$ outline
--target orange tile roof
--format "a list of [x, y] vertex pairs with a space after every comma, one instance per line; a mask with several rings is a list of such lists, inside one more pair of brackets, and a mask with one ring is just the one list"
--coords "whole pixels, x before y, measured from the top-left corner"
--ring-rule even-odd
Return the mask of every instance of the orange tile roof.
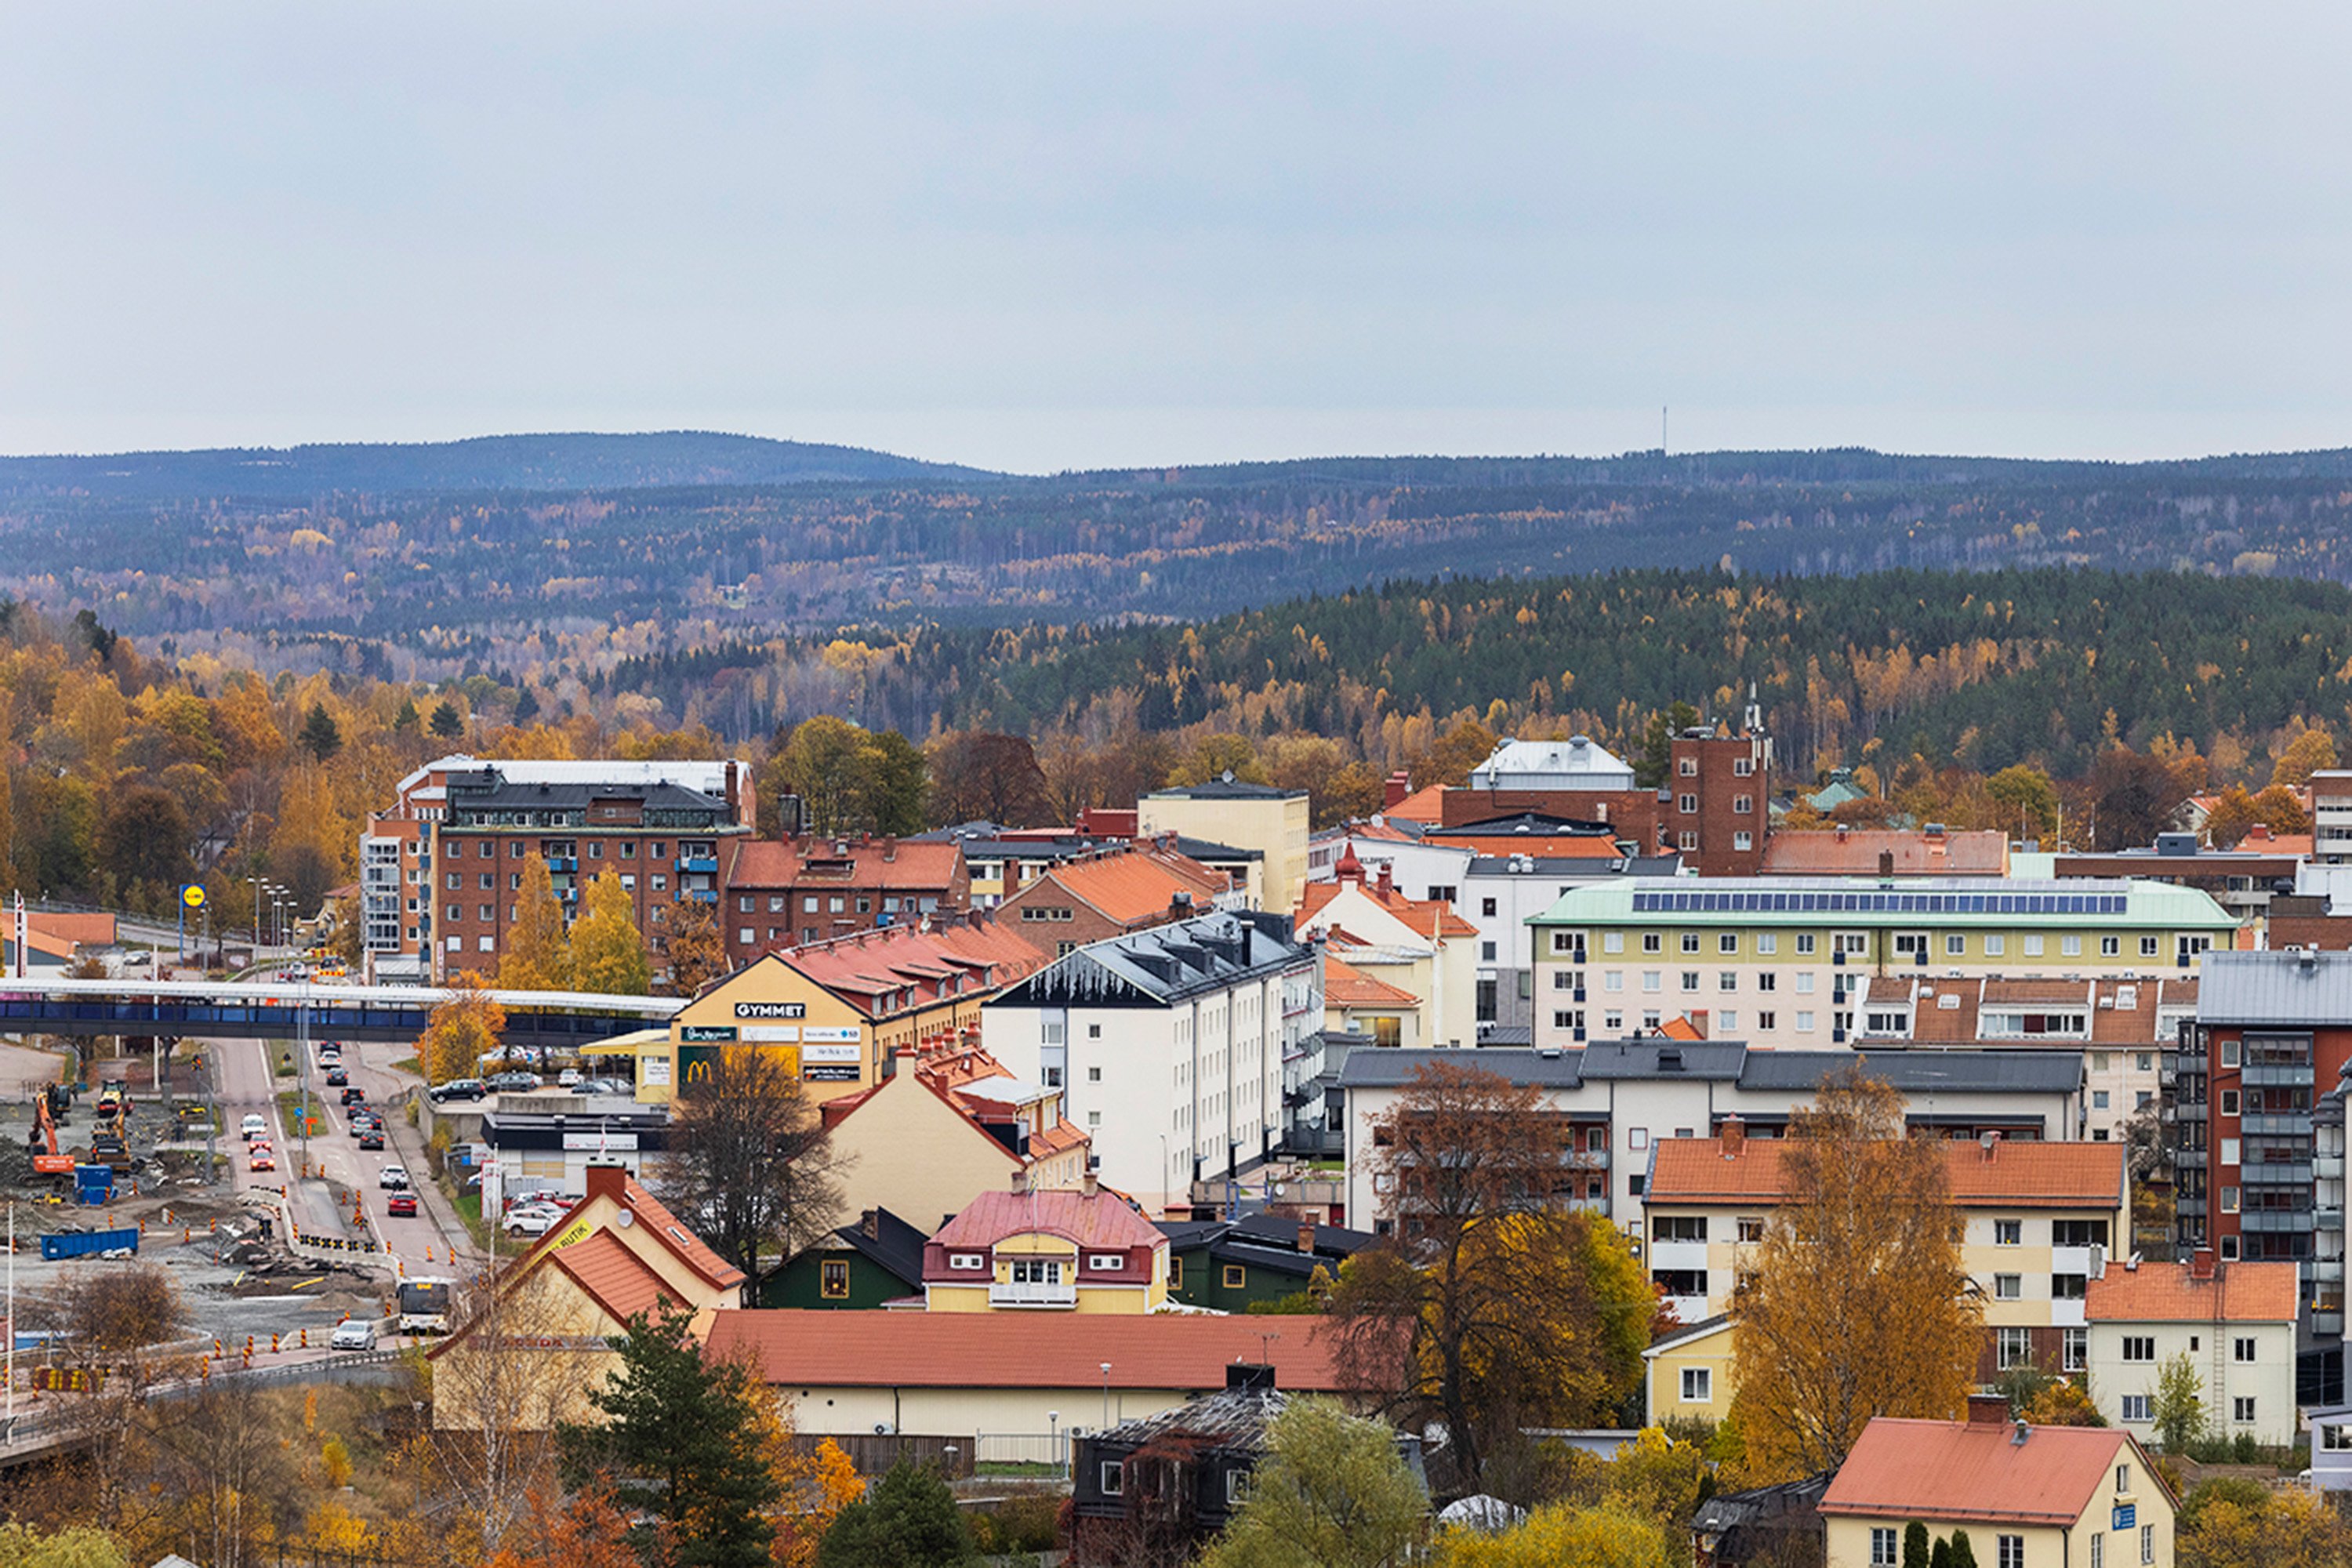
[[[1045, 965], [1047, 957], [1006, 923], [984, 917], [895, 927], [861, 932], [770, 954], [873, 1016], [887, 1016], [893, 1010], [880, 1005], [880, 994], [911, 987], [918, 989], [917, 1006], [940, 1001], [937, 984], [920, 984], [941, 971], [970, 977], [960, 995], [980, 995], [1017, 983]], [[904, 973], [910, 965], [926, 967], [929, 973]]]
[[[2124, 1203], [2126, 1146], [2119, 1142], [2003, 1142], [1990, 1159], [1976, 1142], [1945, 1141], [1948, 1187], [1954, 1203], [1965, 1206], [2114, 1208]], [[1656, 1140], [1645, 1194], [1651, 1203], [1777, 1202], [1786, 1192], [1780, 1168], [1785, 1140], [1746, 1137], [1736, 1155], [1727, 1157], [1721, 1138]]]
[[1325, 954], [1325, 997], [1327, 1005], [1348, 1006], [1397, 1005], [1412, 1007], [1420, 1005], [1421, 997], [1360, 972], [1328, 946]]
[[751, 1354], [769, 1384], [799, 1387], [876, 1386], [1100, 1390], [1107, 1381], [1114, 1390], [1213, 1391], [1223, 1387], [1228, 1365], [1271, 1361], [1279, 1388], [1303, 1392], [1340, 1393], [1346, 1388], [1336, 1336], [1312, 1319], [1287, 1320], [1278, 1335], [1268, 1335], [1262, 1318], [1249, 1316], [1062, 1314], [1043, 1321], [1036, 1314], [735, 1310], [714, 1313], [704, 1350], [714, 1360]]
[[1188, 894], [1197, 911], [1205, 912], [1213, 898], [1231, 889], [1231, 879], [1186, 857], [1158, 846], [1139, 844], [1097, 856], [1063, 862], [1045, 872], [1031, 888], [1049, 882], [1117, 922], [1130, 924], [1167, 916], [1176, 893]]
[[[635, 1214], [635, 1223], [643, 1233], [654, 1235], [672, 1254], [711, 1286], [722, 1289], [745, 1283], [744, 1274], [716, 1253], [633, 1177], [626, 1180], [623, 1191], [623, 1205]], [[560, 1225], [547, 1233], [551, 1236], [561, 1234]]]
[[1665, 1022], [1657, 1031], [1658, 1037], [1683, 1041], [1699, 1041], [1706, 1037], [1703, 1030], [1687, 1015], [1679, 1015], [1674, 1018]]
[[[2139, 1450], [2127, 1434], [2111, 1427], [2041, 1426], [2030, 1428], [2025, 1443], [2016, 1443], [2011, 1425], [1875, 1417], [1868, 1424], [1817, 1507], [1822, 1514], [1963, 1522], [1999, 1521], [2071, 1526], [2111, 1483], [2114, 1465]], [[2141, 1468], [2152, 1476], [2141, 1453]]]
[[2103, 1276], [2089, 1280], [2084, 1311], [2088, 1321], [2157, 1322], [2203, 1321], [2257, 1322], [2293, 1322], [2299, 1313], [2298, 1266], [2291, 1261], [2218, 1263], [2213, 1279], [2192, 1278], [2190, 1263], [2142, 1263], [2136, 1268], [2111, 1263]]
[[977, 1047], [961, 1045], [921, 1057], [901, 1050], [898, 1073], [864, 1089], [826, 1101], [820, 1108], [820, 1117], [827, 1129], [836, 1127], [854, 1111], [873, 1100], [892, 1084], [907, 1079], [929, 1092], [966, 1121], [973, 1136], [1003, 1156], [1011, 1166], [1020, 1167], [1090, 1142], [1089, 1136], [1063, 1115], [1052, 1126], [1031, 1131], [1028, 1154], [1019, 1153], [982, 1125], [982, 1107], [1005, 1103], [964, 1092], [968, 1086], [992, 1079], [1013, 1077], [994, 1058]]
[[1998, 831], [1960, 831], [1932, 837], [1920, 830], [1785, 830], [1774, 832], [1766, 842], [1762, 875], [1878, 875], [1883, 854], [1892, 855], [1895, 875], [2003, 876], [2009, 860], [2007, 835]]
[[1443, 819], [1443, 801], [1446, 787], [1440, 784], [1432, 784], [1413, 793], [1398, 804], [1385, 808], [1381, 814], [1384, 817], [1430, 824], [1440, 824]]
[[1298, 918], [1301, 926], [1312, 920], [1336, 899], [1343, 888], [1353, 887], [1419, 934], [1434, 938], [1476, 937], [1478, 929], [1453, 912], [1451, 906], [1442, 901], [1412, 900], [1392, 887], [1383, 889], [1376, 881], [1349, 879], [1309, 882], [1303, 886]]
[[1081, 1247], [1124, 1248], [1164, 1244], [1165, 1237], [1129, 1204], [1107, 1191], [1092, 1194], [1067, 1190], [1022, 1193], [993, 1191], [980, 1194], [929, 1239], [941, 1247], [982, 1248], [1016, 1235], [1043, 1233], [1060, 1237]]
[[616, 1321], [625, 1321], [639, 1312], [649, 1313], [676, 1300], [656, 1273], [609, 1231], [601, 1231], [550, 1254], [547, 1261], [569, 1277]]
[[1466, 848], [1480, 856], [1499, 857], [1524, 855], [1545, 858], [1618, 859], [1622, 853], [1614, 837], [1588, 834], [1546, 836], [1501, 835], [1486, 837], [1448, 836], [1430, 841], [1442, 847]]
[[[850, 839], [844, 856], [839, 839], [755, 840], [738, 838], [726, 841], [732, 855], [726, 879], [726, 887], [761, 889], [788, 888], [803, 881], [819, 881], [829, 887], [886, 890], [942, 889], [952, 885], [962, 848], [956, 841]], [[811, 861], [845, 861], [849, 866], [840, 869], [812, 868]]]

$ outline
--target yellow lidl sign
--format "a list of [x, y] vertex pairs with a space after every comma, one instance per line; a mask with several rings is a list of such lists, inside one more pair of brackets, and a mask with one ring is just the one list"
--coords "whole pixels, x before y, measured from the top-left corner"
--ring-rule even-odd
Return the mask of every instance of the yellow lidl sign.
[[203, 886], [195, 884], [184, 885], [180, 892], [180, 900], [184, 906], [191, 910], [203, 908], [207, 900], [206, 891]]

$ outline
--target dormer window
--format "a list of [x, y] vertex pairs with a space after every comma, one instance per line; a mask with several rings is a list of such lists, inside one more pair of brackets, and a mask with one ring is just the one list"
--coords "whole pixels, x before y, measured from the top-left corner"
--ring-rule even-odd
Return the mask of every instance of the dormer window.
[[1119, 1254], [1094, 1254], [1087, 1257], [1087, 1267], [1090, 1271], [1100, 1272], [1117, 1271], [1124, 1268], [1125, 1258]]
[[978, 1271], [985, 1268], [985, 1256], [978, 1253], [955, 1253], [949, 1256], [949, 1266], [951, 1270], [961, 1271]]

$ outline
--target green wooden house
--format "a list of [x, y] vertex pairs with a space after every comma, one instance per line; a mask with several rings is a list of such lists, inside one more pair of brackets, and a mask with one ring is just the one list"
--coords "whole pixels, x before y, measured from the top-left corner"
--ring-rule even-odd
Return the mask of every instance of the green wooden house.
[[1318, 1266], [1334, 1279], [1346, 1258], [1375, 1242], [1373, 1235], [1267, 1214], [1257, 1214], [1235, 1220], [1166, 1221], [1159, 1226], [1171, 1243], [1171, 1298], [1186, 1304], [1237, 1313], [1248, 1311], [1253, 1303], [1276, 1301], [1307, 1289]]
[[884, 1209], [866, 1209], [858, 1221], [844, 1226], [800, 1253], [762, 1285], [759, 1305], [769, 1308], [875, 1310], [895, 1300], [923, 1297], [922, 1267], [926, 1234]]

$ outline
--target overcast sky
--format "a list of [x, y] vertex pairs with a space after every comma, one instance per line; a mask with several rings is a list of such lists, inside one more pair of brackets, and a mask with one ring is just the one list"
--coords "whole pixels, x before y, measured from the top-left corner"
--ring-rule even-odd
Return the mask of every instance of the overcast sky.
[[1015, 469], [1363, 452], [1604, 452], [1656, 446], [1666, 404], [1674, 448], [1866, 444], [1895, 450], [2134, 457], [2352, 444], [2351, 6], [2013, 4], [1231, 5], [823, 5], [51, 4], [0, 2], [0, 452], [436, 438], [497, 432], [694, 427], [830, 440]]

